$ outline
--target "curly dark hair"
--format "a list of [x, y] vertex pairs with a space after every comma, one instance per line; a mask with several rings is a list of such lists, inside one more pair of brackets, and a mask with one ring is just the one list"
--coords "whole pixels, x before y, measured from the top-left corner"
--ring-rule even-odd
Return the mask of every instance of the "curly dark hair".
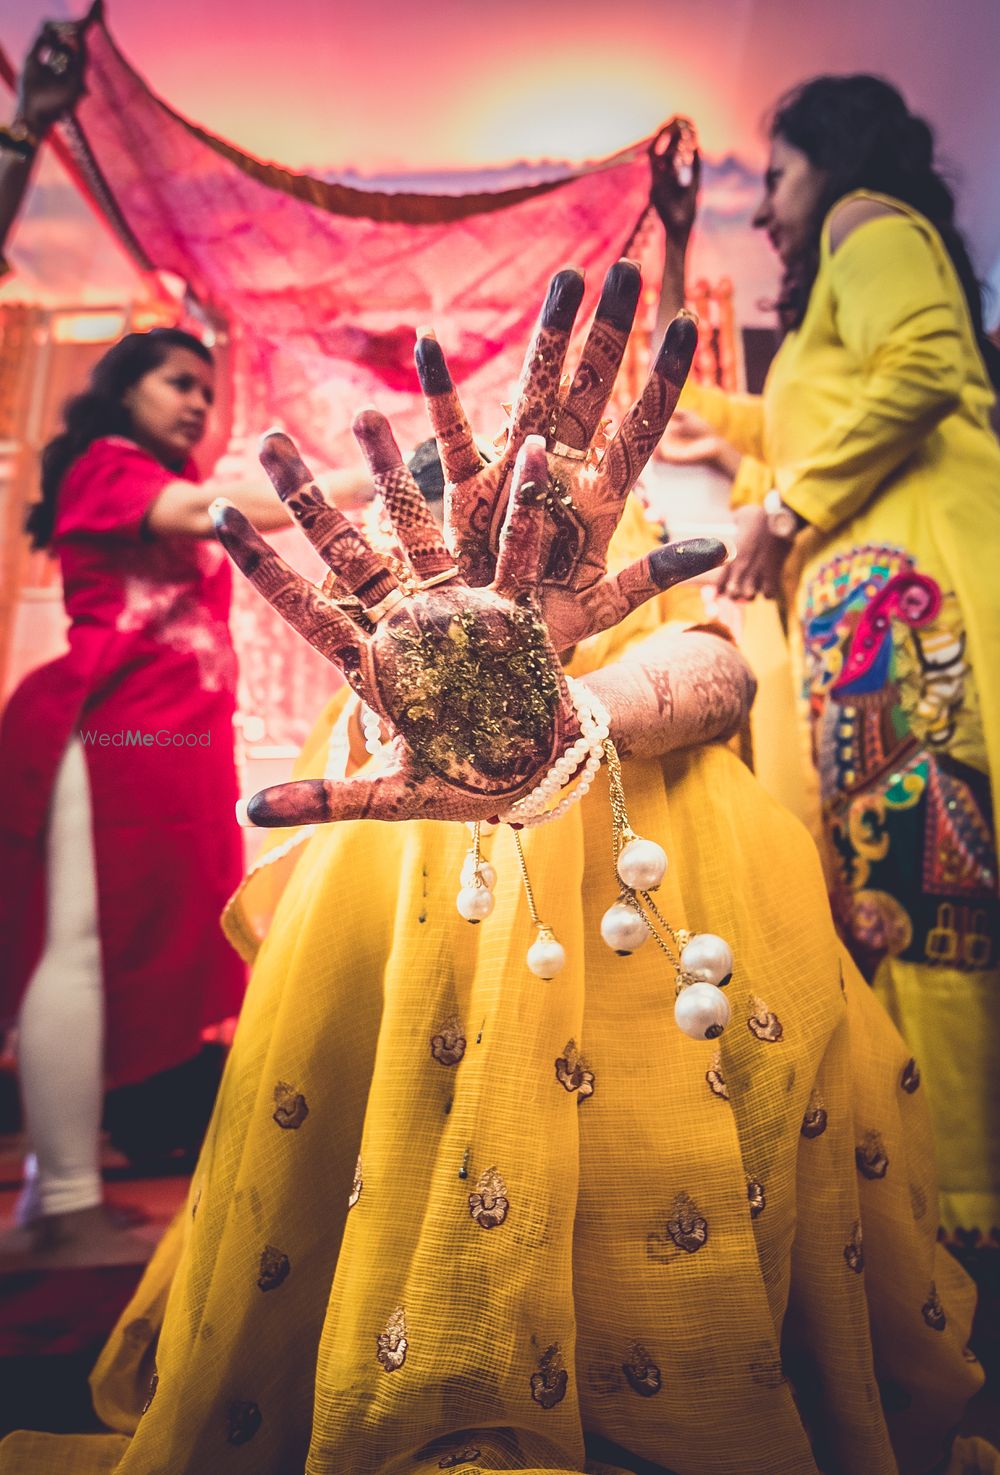
[[955, 201], [951, 190], [934, 163], [934, 133], [925, 121], [911, 112], [899, 91], [884, 79], [864, 73], [844, 76], [821, 75], [795, 87], [779, 100], [770, 116], [769, 133], [796, 148], [827, 177], [817, 212], [814, 238], [807, 252], [786, 270], [777, 307], [784, 326], [794, 328], [802, 322], [818, 268], [821, 226], [830, 208], [851, 191], [865, 189], [891, 196], [919, 211], [936, 228], [950, 256], [965, 295], [979, 345], [993, 384], [1000, 384], [1000, 354], [984, 334], [981, 290], [964, 239], [955, 224]]
[[44, 549], [50, 544], [54, 529], [59, 489], [69, 468], [94, 441], [108, 435], [132, 436], [130, 416], [122, 401], [128, 390], [150, 372], [160, 367], [172, 349], [187, 349], [209, 364], [214, 362], [211, 352], [198, 338], [178, 328], [157, 328], [148, 332], [128, 334], [109, 349], [92, 369], [86, 390], [68, 401], [63, 412], [64, 428], [44, 448], [41, 460], [41, 499], [30, 507], [25, 525], [34, 549]]

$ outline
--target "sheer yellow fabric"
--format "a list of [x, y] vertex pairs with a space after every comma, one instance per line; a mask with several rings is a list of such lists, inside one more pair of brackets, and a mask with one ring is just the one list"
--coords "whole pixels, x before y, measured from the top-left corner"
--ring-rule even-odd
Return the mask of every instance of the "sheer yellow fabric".
[[[523, 962], [534, 934], [509, 829], [485, 842], [498, 876], [496, 912], [475, 929], [460, 920], [453, 905], [468, 834], [459, 824], [321, 826], [303, 842], [263, 943], [189, 1202], [121, 1321], [94, 1377], [98, 1411], [120, 1434], [99, 1441], [18, 1434], [0, 1446], [2, 1475], [119, 1471], [119, 1475], [416, 1475], [441, 1470], [618, 1473], [640, 1458], [679, 1475], [876, 1475], [932, 1469], [981, 1373], [964, 1351], [971, 1315], [970, 1283], [935, 1241], [937, 1210], [925, 1103], [906, 1048], [836, 945], [813, 844], [724, 746], [626, 766], [626, 792], [635, 829], [662, 842], [672, 860], [657, 900], [674, 924], [722, 933], [734, 946], [733, 1020], [720, 1042], [694, 1042], [673, 1024], [671, 973], [652, 942], [627, 959], [603, 946], [597, 924], [617, 891], [610, 864], [610, 810], [604, 779], [559, 823], [523, 833], [538, 909], [568, 950], [566, 970], [546, 983]], [[1000, 1472], [994, 1452], [965, 1441], [952, 1457], [952, 1475]], [[161, 1318], [152, 1400], [150, 1348]]]

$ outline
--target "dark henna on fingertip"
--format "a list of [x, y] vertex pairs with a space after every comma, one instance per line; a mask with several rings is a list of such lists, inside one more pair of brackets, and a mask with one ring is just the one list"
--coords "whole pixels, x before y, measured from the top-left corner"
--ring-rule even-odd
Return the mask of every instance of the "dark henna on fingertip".
[[664, 590], [678, 583], [694, 578], [723, 564], [727, 554], [726, 543], [713, 537], [684, 540], [655, 549], [649, 556], [650, 572], [659, 589]]
[[259, 459], [283, 503], [302, 486], [313, 482], [313, 475], [302, 459], [293, 441], [283, 431], [271, 431], [262, 440], [259, 453]]
[[421, 389], [425, 395], [436, 395], [446, 393], [455, 388], [442, 350], [435, 339], [428, 337], [422, 337], [417, 340], [415, 351], [415, 361]]
[[403, 464], [403, 458], [388, 421], [385, 416], [373, 407], [366, 407], [356, 414], [352, 423], [352, 430], [374, 476], [390, 471]]
[[562, 269], [552, 278], [541, 314], [540, 326], [563, 333], [570, 333], [583, 298], [585, 285], [582, 275], [574, 269]]
[[698, 336], [697, 322], [689, 314], [681, 314], [673, 319], [668, 328], [655, 362], [655, 371], [666, 378], [680, 389], [686, 381], [697, 346]]
[[606, 277], [595, 315], [596, 320], [603, 321], [628, 334], [631, 330], [641, 291], [641, 275], [637, 264], [623, 258], [611, 267]]

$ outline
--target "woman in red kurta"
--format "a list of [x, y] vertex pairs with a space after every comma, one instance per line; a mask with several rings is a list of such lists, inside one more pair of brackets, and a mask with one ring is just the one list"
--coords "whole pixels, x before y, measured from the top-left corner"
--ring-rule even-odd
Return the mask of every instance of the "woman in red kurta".
[[[189, 453], [203, 436], [213, 391], [212, 357], [198, 340], [172, 329], [124, 338], [96, 366], [89, 391], [68, 406], [66, 431], [49, 446], [43, 465], [43, 497], [28, 522], [38, 547], [50, 544], [60, 563], [70, 629], [68, 654], [30, 674], [10, 700], [0, 736], [0, 966], [4, 1015], [19, 1019], [21, 1083], [29, 1141], [38, 1165], [32, 1200], [35, 1245], [54, 1255], [90, 1254], [115, 1234], [102, 1207], [97, 1147], [103, 1086], [132, 1084], [197, 1054], [204, 1026], [239, 1011], [244, 972], [219, 930], [218, 915], [243, 873], [233, 748], [236, 661], [227, 626], [231, 584], [228, 560], [214, 541], [207, 509], [216, 493], [199, 481]], [[239, 498], [259, 528], [285, 526], [287, 517], [274, 495], [262, 491]]]

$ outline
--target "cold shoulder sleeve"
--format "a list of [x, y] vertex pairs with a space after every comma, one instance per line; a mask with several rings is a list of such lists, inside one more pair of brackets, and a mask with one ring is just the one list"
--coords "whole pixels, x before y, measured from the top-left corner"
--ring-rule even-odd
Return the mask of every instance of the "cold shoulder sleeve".
[[145, 519], [153, 503], [168, 484], [179, 479], [196, 480], [191, 464], [179, 473], [164, 466], [151, 455], [132, 442], [120, 437], [107, 437], [93, 443], [70, 469], [60, 490], [56, 523], [56, 539], [82, 537], [111, 537], [128, 541], [137, 541], [144, 537]]
[[784, 500], [808, 522], [828, 532], [855, 514], [957, 405], [966, 372], [967, 338], [957, 286], [945, 261], [930, 239], [930, 228], [900, 213], [874, 219], [858, 227], [825, 263], [831, 282], [838, 333], [857, 365], [857, 385], [849, 407], [834, 417], [806, 459], [777, 467], [776, 482]]

